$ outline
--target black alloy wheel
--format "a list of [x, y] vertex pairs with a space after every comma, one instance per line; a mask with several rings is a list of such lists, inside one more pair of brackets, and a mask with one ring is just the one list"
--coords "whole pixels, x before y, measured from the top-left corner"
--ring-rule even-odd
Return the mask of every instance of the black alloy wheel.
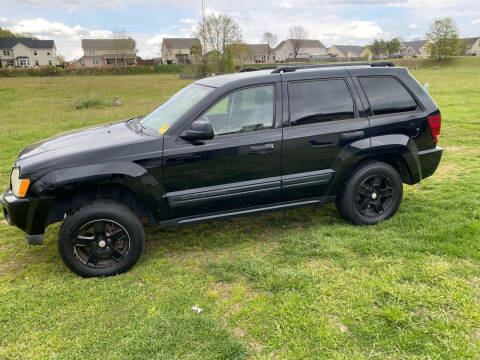
[[388, 177], [384, 176], [375, 175], [367, 178], [358, 186], [357, 203], [357, 208], [364, 216], [372, 218], [377, 217], [385, 212], [392, 204], [393, 188]]
[[73, 249], [76, 256], [81, 262], [87, 266], [95, 268], [107, 268], [113, 266], [122, 260], [128, 253], [130, 245], [130, 237], [125, 228], [118, 223], [111, 220], [100, 219], [89, 222], [80, 228], [73, 241]]
[[59, 233], [58, 244], [59, 252], [65, 264], [74, 272], [85, 277], [104, 277], [119, 274], [128, 270], [136, 263], [143, 249], [145, 236], [143, 227], [137, 215], [129, 208], [123, 204], [107, 200], [98, 200], [92, 203], [87, 204], [68, 216], [64, 221]]
[[348, 177], [336, 200], [337, 208], [341, 216], [356, 225], [372, 225], [392, 217], [398, 209], [402, 200], [403, 194], [403, 187], [402, 180], [398, 172], [392, 165], [379, 161], [366, 161], [355, 168]]

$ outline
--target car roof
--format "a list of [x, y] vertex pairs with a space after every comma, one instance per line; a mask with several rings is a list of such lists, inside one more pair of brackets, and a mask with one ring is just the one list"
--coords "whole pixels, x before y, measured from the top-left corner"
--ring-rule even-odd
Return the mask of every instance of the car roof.
[[247, 71], [222, 75], [213, 76], [197, 80], [196, 84], [218, 88], [228, 85], [243, 83], [247, 84], [277, 81], [281, 81], [281, 74], [284, 80], [306, 79], [310, 78], [314, 79], [328, 74], [329, 77], [334, 76], [344, 76], [348, 70], [354, 72], [360, 70], [364, 73], [383, 75], [384, 74], [390, 74], [402, 72], [407, 69], [402, 67], [397, 67], [390, 63], [378, 63], [387, 65], [379, 66], [367, 63], [349, 64], [345, 63], [343, 64], [308, 65], [306, 66], [280, 66], [276, 68], [270, 68], [266, 69], [258, 68], [251, 68]]

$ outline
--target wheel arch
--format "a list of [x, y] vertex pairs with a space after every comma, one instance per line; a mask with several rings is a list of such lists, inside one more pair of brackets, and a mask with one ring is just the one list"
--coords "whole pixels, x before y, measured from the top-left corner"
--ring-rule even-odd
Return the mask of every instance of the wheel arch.
[[125, 205], [131, 210], [140, 218], [148, 218], [154, 223], [156, 220], [150, 208], [141, 196], [125, 184], [113, 183], [102, 183], [98, 184], [88, 184], [78, 187], [67, 189], [58, 193], [55, 197], [47, 215], [45, 226], [61, 221], [67, 216], [87, 204], [92, 203], [97, 200], [110, 200]]

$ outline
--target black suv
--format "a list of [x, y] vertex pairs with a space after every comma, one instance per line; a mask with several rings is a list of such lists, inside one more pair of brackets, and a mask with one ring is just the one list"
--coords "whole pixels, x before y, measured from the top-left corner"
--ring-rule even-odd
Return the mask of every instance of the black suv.
[[335, 201], [340, 214], [354, 224], [374, 224], [393, 216], [402, 201], [403, 183], [414, 184], [433, 174], [440, 161], [442, 149], [436, 146], [442, 120], [437, 105], [405, 68], [396, 67], [390, 63], [364, 63], [351, 65], [286, 66], [269, 69], [252, 69], [239, 73], [201, 79], [184, 88], [147, 116], [63, 134], [30, 146], [21, 151], [11, 174], [11, 186], [0, 199], [7, 221], [25, 231], [29, 244], [42, 244], [45, 228], [50, 224], [63, 221], [58, 242], [60, 255], [70, 269], [83, 276], [109, 276], [128, 270], [138, 259], [144, 244], [144, 231], [140, 218], [148, 218], [152, 223], [167, 227]]

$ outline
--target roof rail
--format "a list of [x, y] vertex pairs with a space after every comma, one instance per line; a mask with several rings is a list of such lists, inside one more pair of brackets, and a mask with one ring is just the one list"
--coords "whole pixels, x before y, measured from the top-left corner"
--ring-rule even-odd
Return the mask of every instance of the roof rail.
[[337, 67], [359, 66], [382, 67], [395, 67], [395, 64], [391, 62], [363, 62], [359, 63], [350, 63], [328, 64], [302, 65], [283, 66], [277, 67], [271, 73], [294, 72], [297, 70], [304, 69], [320, 68]]
[[250, 67], [239, 70], [239, 72], [247, 72], [263, 70], [275, 69], [278, 67], [276, 66], [264, 66], [262, 67]]

